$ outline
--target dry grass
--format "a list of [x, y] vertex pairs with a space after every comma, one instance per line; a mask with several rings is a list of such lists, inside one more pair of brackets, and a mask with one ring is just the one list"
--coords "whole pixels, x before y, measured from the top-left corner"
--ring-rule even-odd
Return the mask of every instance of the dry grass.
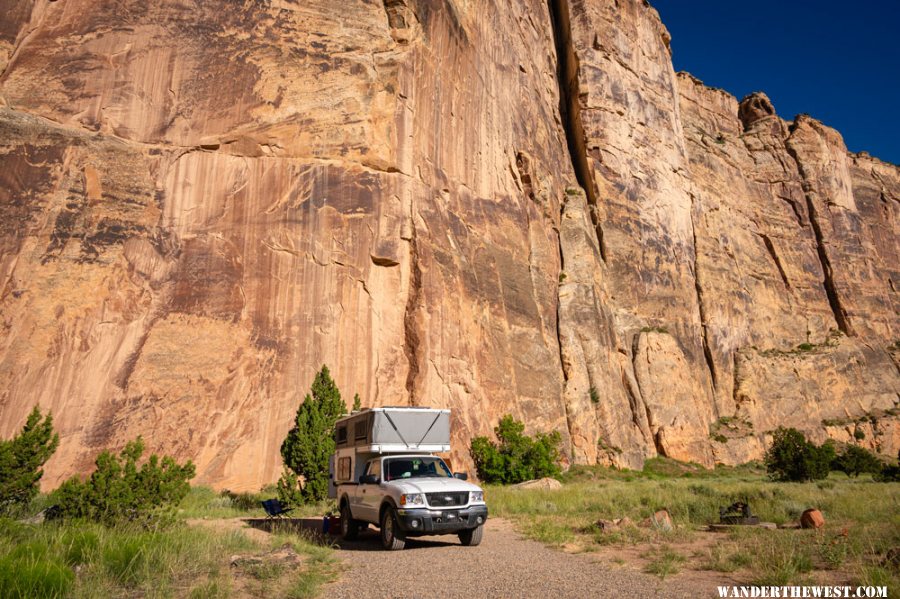
[[[622, 471], [599, 468], [575, 468], [563, 477], [564, 486], [557, 490], [528, 490], [498, 487], [488, 487], [488, 501], [492, 514], [513, 519], [527, 536], [553, 546], [581, 545], [582, 550], [613, 555], [625, 548], [634, 548], [640, 566], [664, 578], [680, 570], [705, 570], [760, 584], [835, 583], [887, 585], [892, 594], [900, 591], [898, 571], [882, 565], [887, 550], [900, 544], [900, 483], [874, 483], [870, 478], [850, 479], [836, 472], [820, 483], [777, 483], [769, 481], [758, 466], [706, 471], [694, 465], [656, 459], [642, 472]], [[804, 509], [815, 506], [824, 513], [827, 523], [824, 531], [741, 529], [729, 535], [703, 532], [707, 524], [718, 521], [719, 507], [745, 500], [762, 520], [781, 524], [796, 521]], [[593, 523], [626, 516], [638, 523], [660, 508], [668, 509], [677, 527], [669, 532], [648, 528], [626, 527], [603, 533]]]

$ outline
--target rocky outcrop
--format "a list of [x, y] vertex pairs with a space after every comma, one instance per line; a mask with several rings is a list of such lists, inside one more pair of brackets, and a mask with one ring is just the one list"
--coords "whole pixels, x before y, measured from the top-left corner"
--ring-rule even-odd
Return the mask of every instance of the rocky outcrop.
[[44, 479], [48, 485], [89, 467], [96, 453], [142, 434], [151, 448], [196, 461], [199, 482], [241, 490], [271, 482], [280, 471], [279, 445], [316, 369], [327, 362], [348, 398], [358, 391], [365, 405], [429, 405], [453, 408], [454, 462], [466, 464], [468, 438], [489, 433], [501, 415], [511, 413], [534, 430], [560, 430], [568, 461], [635, 467], [657, 454], [708, 464], [759, 458], [772, 427], [789, 422], [818, 439], [829, 437], [896, 455], [900, 372], [897, 358], [900, 171], [871, 157], [848, 153], [837, 133], [807, 116], [784, 122], [762, 93], [741, 101], [672, 70], [669, 35], [653, 9], [640, 0], [529, 0], [508, 5], [460, 0], [241, 3], [0, 0], [0, 338], [0, 435], [12, 434], [35, 403], [53, 411], [62, 441]]

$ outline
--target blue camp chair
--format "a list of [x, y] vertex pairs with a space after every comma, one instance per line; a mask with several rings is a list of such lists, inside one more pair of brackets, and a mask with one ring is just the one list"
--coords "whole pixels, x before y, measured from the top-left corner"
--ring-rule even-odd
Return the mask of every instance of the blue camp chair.
[[285, 514], [295, 509], [283, 506], [278, 499], [268, 499], [260, 502], [267, 515], [267, 520], [284, 517]]

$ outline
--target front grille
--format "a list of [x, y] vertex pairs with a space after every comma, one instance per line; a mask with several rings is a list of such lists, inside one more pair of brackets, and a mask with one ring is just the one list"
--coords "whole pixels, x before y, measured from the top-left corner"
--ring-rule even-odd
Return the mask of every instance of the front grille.
[[428, 493], [426, 494], [429, 505], [433, 507], [441, 507], [465, 505], [468, 501], [468, 492], [449, 492], [439, 493]]

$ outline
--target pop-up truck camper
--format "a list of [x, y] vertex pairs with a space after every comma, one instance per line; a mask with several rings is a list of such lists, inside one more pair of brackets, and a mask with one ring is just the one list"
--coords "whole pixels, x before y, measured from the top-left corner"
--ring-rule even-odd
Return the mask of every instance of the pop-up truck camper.
[[328, 495], [339, 500], [342, 537], [354, 539], [360, 530], [372, 523], [380, 528], [382, 543], [386, 549], [402, 549], [408, 536], [456, 534], [464, 545], [474, 546], [480, 543], [488, 513], [482, 488], [466, 481], [466, 474], [452, 472], [441, 458], [435, 454], [450, 451], [450, 410], [413, 407], [383, 407], [356, 412], [337, 421], [334, 434], [336, 450], [330, 461], [331, 482]]

